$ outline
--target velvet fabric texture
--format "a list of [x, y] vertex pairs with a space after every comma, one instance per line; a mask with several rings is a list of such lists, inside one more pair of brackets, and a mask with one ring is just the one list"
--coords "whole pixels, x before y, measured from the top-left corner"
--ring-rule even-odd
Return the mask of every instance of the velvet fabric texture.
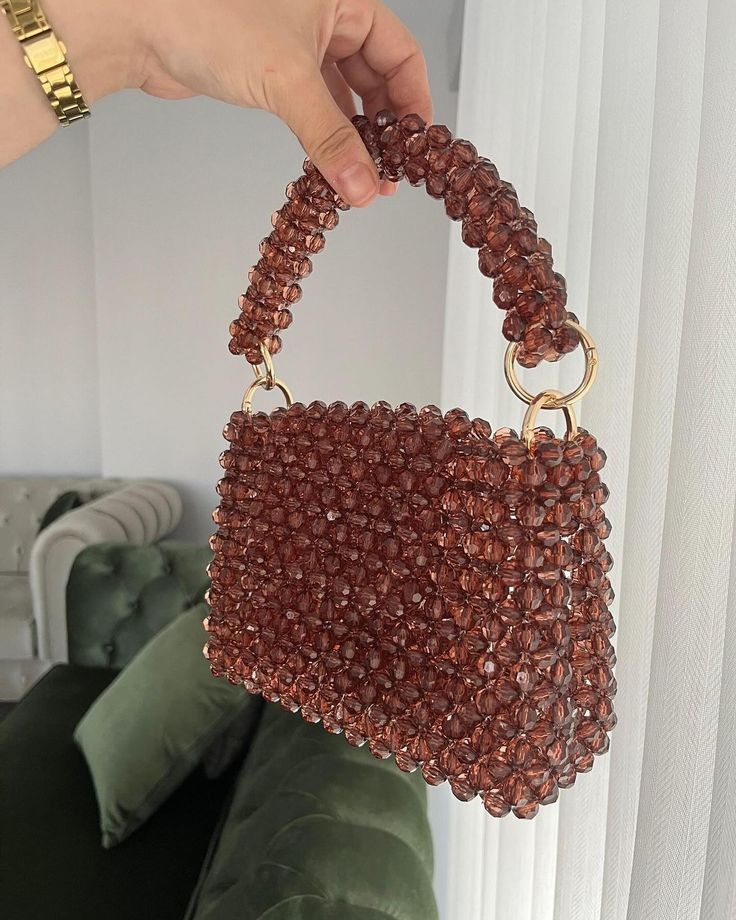
[[109, 848], [119, 844], [144, 823], [198, 765], [215, 740], [232, 725], [246, 707], [259, 707], [261, 703], [225, 681], [214, 679], [202, 654], [203, 636], [202, 620], [208, 612], [203, 603], [182, 614], [151, 640], [98, 698], [77, 726], [74, 737], [86, 760], [93, 780], [99, 808], [103, 847]]
[[208, 780], [198, 768], [136, 833], [111, 851], [101, 848], [97, 802], [87, 766], [72, 737], [75, 725], [96, 698], [116, 676], [115, 670], [58, 665], [42, 678], [0, 723], [0, 916], [5, 920], [125, 920], [136, 918], [182, 920], [211, 839], [227, 803], [237, 766], [217, 781]]
[[174, 618], [202, 601], [209, 582], [206, 569], [213, 554], [206, 548], [175, 541], [163, 541], [159, 544], [142, 546], [112, 543], [98, 543], [83, 549], [76, 558], [69, 576], [67, 591], [69, 662], [76, 664], [121, 668], [128, 664], [143, 646]]
[[237, 781], [234, 796], [213, 857], [190, 908], [188, 920], [382, 920], [437, 920], [437, 910], [432, 891], [433, 849], [426, 811], [426, 788], [419, 773], [403, 774], [392, 761], [375, 760], [366, 747], [358, 749], [275, 705], [268, 705]]

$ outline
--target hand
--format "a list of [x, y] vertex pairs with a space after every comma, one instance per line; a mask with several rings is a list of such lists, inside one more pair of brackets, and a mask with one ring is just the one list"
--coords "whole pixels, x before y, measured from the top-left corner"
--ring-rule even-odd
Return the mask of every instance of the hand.
[[154, 95], [172, 99], [200, 93], [241, 106], [259, 108], [272, 112], [286, 122], [325, 177], [347, 201], [358, 206], [368, 203], [379, 190], [375, 166], [348, 119], [356, 112], [351, 89], [361, 97], [366, 114], [371, 116], [384, 107], [402, 114], [415, 111], [430, 120], [431, 102], [424, 58], [419, 46], [406, 28], [379, 0], [223, 0], [207, 4], [197, 0], [156, 0], [149, 4], [147, 54], [143, 63], [142, 89]]
[[[277, 115], [289, 126], [322, 173], [345, 200], [354, 205], [367, 205], [379, 191], [379, 180], [372, 160], [348, 119], [355, 113], [353, 90], [361, 99], [367, 116], [387, 107], [400, 115], [415, 112], [430, 121], [432, 108], [424, 57], [417, 42], [402, 23], [378, 0], [125, 0], [41, 0], [51, 23], [67, 46], [69, 63], [89, 104], [117, 89], [136, 86], [157, 97], [176, 99], [201, 94], [240, 106], [261, 108]], [[395, 187], [386, 182], [380, 190], [388, 195]]]

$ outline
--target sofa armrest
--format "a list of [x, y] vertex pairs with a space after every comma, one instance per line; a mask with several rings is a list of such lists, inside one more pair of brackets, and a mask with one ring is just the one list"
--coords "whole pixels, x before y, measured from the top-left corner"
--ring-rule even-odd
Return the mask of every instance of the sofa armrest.
[[150, 481], [136, 481], [64, 515], [41, 533], [32, 547], [29, 570], [39, 657], [57, 662], [67, 661], [67, 631], [66, 598], [67, 582], [74, 560], [80, 551], [91, 544], [113, 541], [119, 543], [142, 545], [153, 543], [170, 533], [179, 522], [182, 512], [181, 500], [176, 490], [168, 484]]
[[221, 920], [235, 916], [242, 920], [302, 920], [439, 920], [432, 886], [433, 843], [426, 811], [426, 787], [419, 772], [410, 775], [401, 772], [392, 760], [376, 760], [366, 747], [360, 749], [270, 702], [265, 706], [258, 729], [235, 784], [232, 802], [216, 845], [188, 909], [187, 920]]

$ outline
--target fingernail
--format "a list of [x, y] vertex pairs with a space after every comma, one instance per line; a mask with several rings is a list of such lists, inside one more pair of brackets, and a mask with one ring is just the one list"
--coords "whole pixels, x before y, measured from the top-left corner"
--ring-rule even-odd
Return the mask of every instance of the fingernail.
[[380, 194], [383, 196], [391, 196], [395, 194], [398, 190], [398, 183], [395, 183], [388, 180], [382, 180], [380, 188]]
[[375, 197], [378, 183], [374, 175], [367, 165], [361, 163], [357, 163], [343, 170], [338, 176], [339, 192], [350, 203], [356, 205], [366, 204]]

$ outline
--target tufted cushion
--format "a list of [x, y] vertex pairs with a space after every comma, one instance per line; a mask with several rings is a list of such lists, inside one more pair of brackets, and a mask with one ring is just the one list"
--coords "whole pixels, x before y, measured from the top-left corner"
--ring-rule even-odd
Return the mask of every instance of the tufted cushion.
[[176, 616], [202, 600], [209, 581], [205, 570], [212, 556], [209, 549], [166, 540], [155, 545], [141, 546], [113, 543], [102, 543], [86, 547], [75, 559], [67, 585], [69, 659], [71, 663], [122, 668], [149, 639]]
[[40, 656], [55, 660], [68, 660], [67, 611], [66, 590], [74, 560], [85, 547], [107, 542], [142, 546], [152, 544], [166, 537], [179, 522], [182, 511], [181, 497], [172, 486], [161, 482], [137, 480], [128, 482], [113, 491], [99, 497], [64, 515], [40, 533], [31, 550], [29, 572], [37, 630], [38, 652]]
[[30, 658], [34, 655], [35, 635], [30, 587], [27, 576], [20, 574], [0, 574], [0, 654], [4, 658]]
[[190, 907], [189, 920], [384, 920], [437, 920], [437, 910], [432, 891], [432, 842], [425, 809], [425, 787], [420, 776], [401, 773], [392, 761], [376, 761], [366, 748], [358, 749], [273, 704], [264, 709], [258, 733], [236, 784], [234, 797], [217, 848]]
[[98, 479], [75, 477], [25, 477], [0, 477], [0, 572], [28, 572], [31, 547], [36, 537], [45, 512], [62, 493], [73, 490], [78, 493], [83, 503], [119, 488], [125, 481], [121, 479]]

